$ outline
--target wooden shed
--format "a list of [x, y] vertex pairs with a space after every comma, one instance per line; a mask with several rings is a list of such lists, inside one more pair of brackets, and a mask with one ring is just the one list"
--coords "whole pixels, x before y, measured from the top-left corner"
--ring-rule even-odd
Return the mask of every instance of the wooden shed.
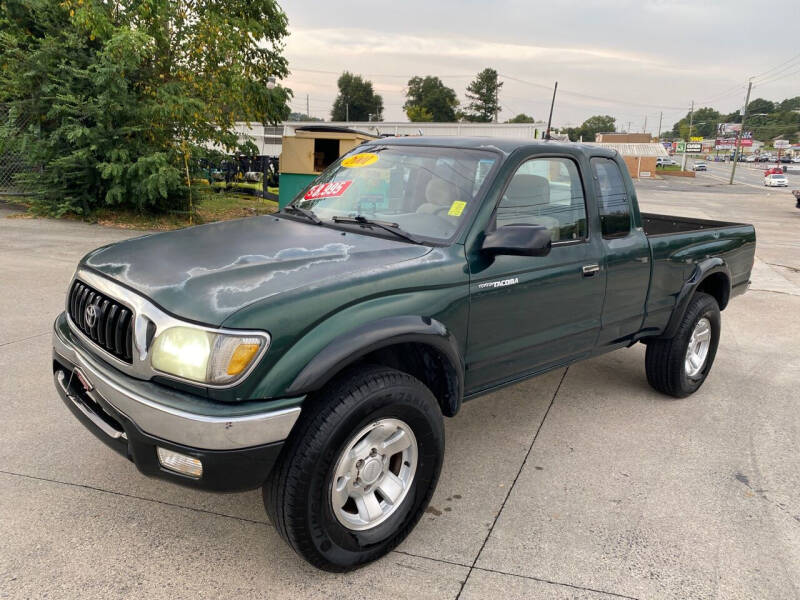
[[285, 130], [282, 139], [282, 150], [280, 158], [279, 204], [281, 208], [287, 204], [320, 173], [344, 154], [364, 142], [376, 138], [371, 134], [344, 127], [327, 127], [323, 125], [308, 125]]

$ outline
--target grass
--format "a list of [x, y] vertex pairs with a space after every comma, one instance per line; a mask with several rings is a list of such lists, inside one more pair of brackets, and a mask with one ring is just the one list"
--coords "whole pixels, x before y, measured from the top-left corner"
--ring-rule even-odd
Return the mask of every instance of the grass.
[[656, 170], [656, 174], [657, 173], [661, 171], [680, 171], [682, 170], [680, 166], [681, 165], [667, 165], [663, 166], [658, 166]]
[[[278, 203], [246, 193], [226, 192], [215, 192], [207, 185], [194, 188], [195, 210], [194, 218], [190, 220], [188, 211], [174, 211], [162, 214], [143, 214], [132, 210], [106, 209], [97, 210], [86, 220], [105, 226], [127, 229], [161, 231], [172, 230], [194, 225], [274, 213], [278, 210]], [[0, 201], [29, 208], [27, 212], [13, 214], [9, 218], [37, 218], [30, 208], [30, 202], [16, 197], [7, 197], [0, 195]], [[65, 219], [82, 220], [79, 215], [64, 215]]]

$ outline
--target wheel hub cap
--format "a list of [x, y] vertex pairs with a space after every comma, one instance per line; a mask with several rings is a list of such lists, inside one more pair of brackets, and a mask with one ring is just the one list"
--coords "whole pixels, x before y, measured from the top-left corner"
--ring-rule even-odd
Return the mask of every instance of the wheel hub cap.
[[369, 458], [359, 473], [358, 477], [363, 483], [368, 485], [374, 483], [383, 473], [383, 465], [381, 459], [377, 458]]
[[350, 530], [363, 530], [375, 527], [390, 517], [404, 500], [411, 486], [417, 468], [418, 450], [416, 439], [410, 427], [399, 419], [386, 418], [372, 423], [354, 435], [346, 444], [335, 465], [330, 490], [331, 508], [338, 521]]
[[695, 377], [700, 374], [706, 363], [711, 342], [711, 326], [710, 322], [707, 318], [703, 317], [697, 323], [691, 334], [686, 353], [685, 360], [685, 371], [688, 377]]

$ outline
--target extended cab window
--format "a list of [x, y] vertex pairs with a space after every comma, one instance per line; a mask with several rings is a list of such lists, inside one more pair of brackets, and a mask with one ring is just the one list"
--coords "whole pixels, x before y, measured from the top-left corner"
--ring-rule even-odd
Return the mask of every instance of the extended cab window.
[[631, 226], [630, 206], [623, 176], [617, 163], [611, 159], [601, 158], [592, 158], [591, 162], [593, 173], [597, 186], [598, 205], [601, 222], [602, 235], [606, 238], [623, 237], [629, 234]]
[[522, 164], [512, 178], [498, 206], [496, 219], [498, 227], [511, 224], [532, 224], [544, 226], [550, 231], [553, 242], [573, 241], [586, 238], [587, 234], [586, 210], [582, 185], [576, 165], [573, 161], [563, 158], [534, 158]]

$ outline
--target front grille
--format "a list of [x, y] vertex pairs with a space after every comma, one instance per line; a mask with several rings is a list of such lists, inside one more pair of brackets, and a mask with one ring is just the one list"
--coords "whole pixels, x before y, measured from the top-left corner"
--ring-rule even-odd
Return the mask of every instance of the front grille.
[[133, 315], [131, 310], [118, 302], [101, 293], [80, 281], [76, 280], [70, 290], [68, 306], [68, 312], [74, 324], [88, 337], [99, 346], [119, 359], [132, 364]]

